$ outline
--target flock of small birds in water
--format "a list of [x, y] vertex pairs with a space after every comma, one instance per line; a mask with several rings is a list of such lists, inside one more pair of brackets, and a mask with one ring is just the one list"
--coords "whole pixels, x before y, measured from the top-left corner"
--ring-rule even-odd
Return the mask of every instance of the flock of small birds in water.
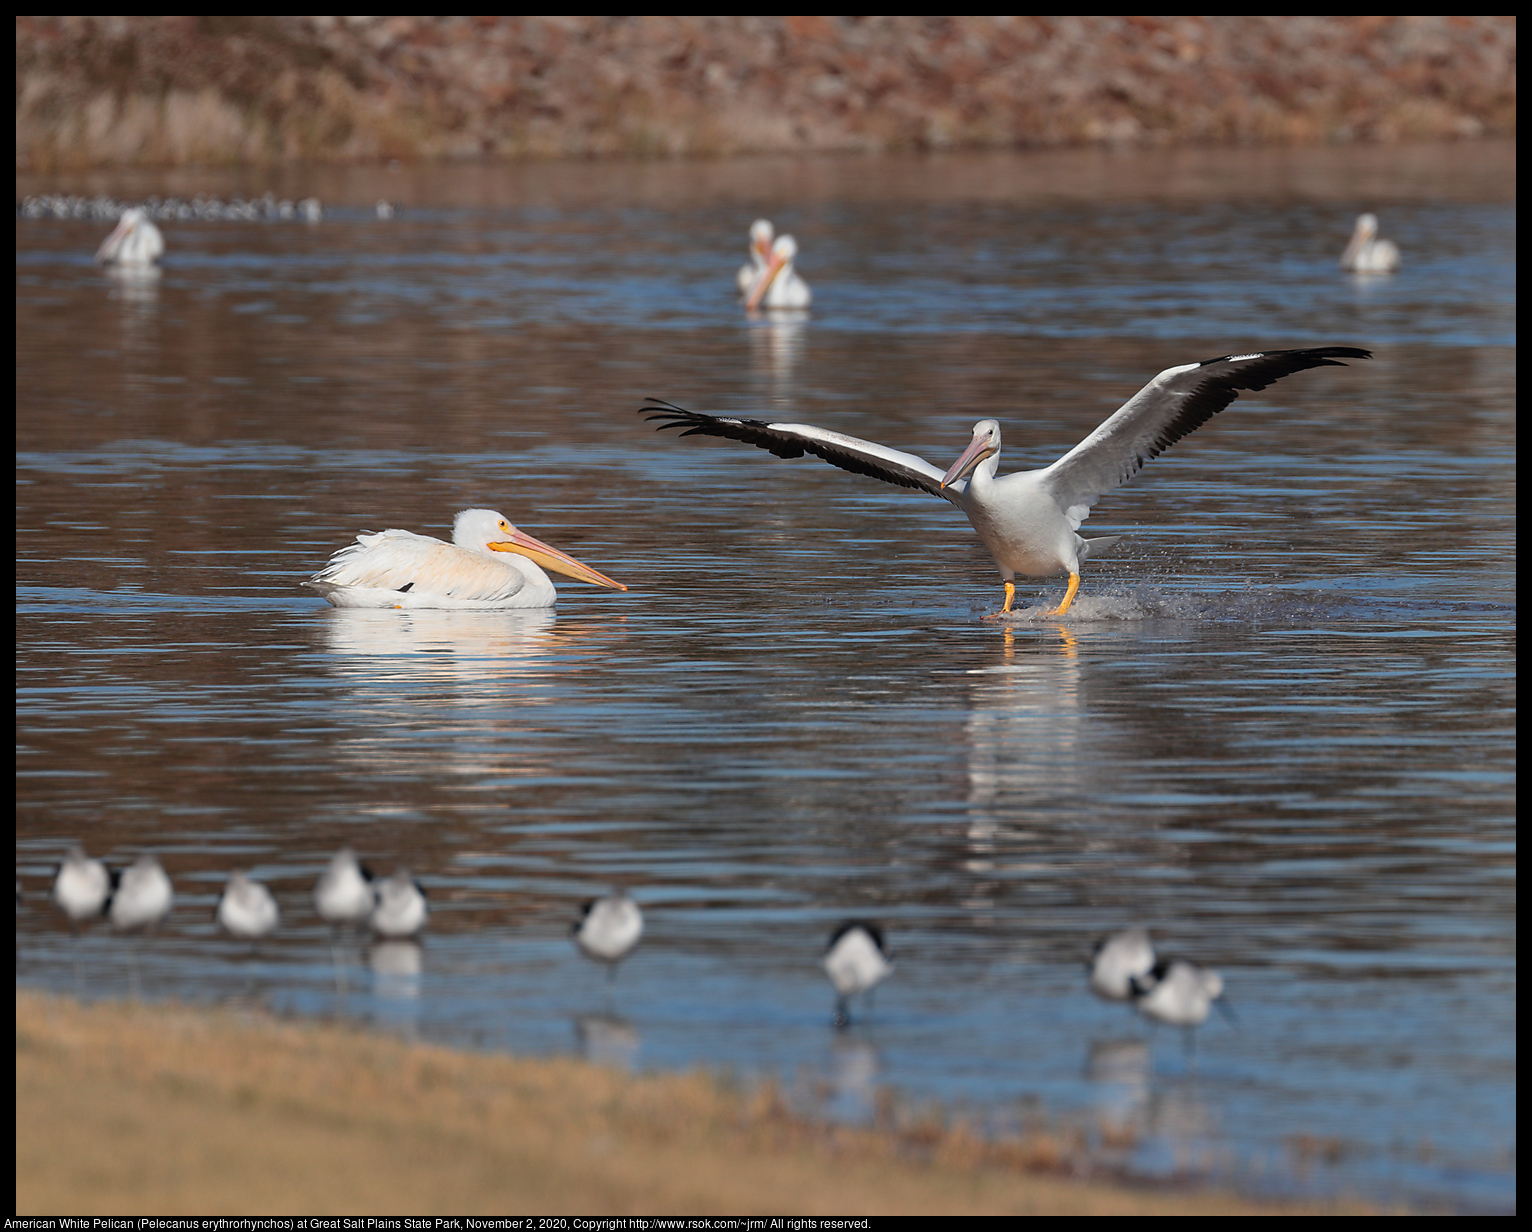
[[[1099, 940], [1087, 965], [1089, 989], [1104, 999], [1130, 1003], [1150, 1020], [1191, 1030], [1205, 1022], [1215, 1004], [1231, 1019], [1219, 973], [1188, 961], [1158, 956], [1147, 929], [1133, 926]], [[75, 845], [57, 868], [50, 897], [76, 931], [103, 916], [117, 933], [151, 932], [169, 916], [175, 899], [171, 879], [155, 856], [146, 853], [125, 869], [113, 870]], [[429, 917], [428, 894], [404, 867], [385, 878], [375, 877], [350, 848], [343, 848], [332, 858], [314, 886], [315, 913], [333, 929], [365, 929], [384, 942], [413, 940], [425, 930]], [[882, 928], [871, 921], [850, 919], [833, 931], [820, 962], [838, 997], [832, 1021], [838, 1029], [849, 1025], [851, 999], [869, 993], [895, 970]], [[642, 911], [624, 889], [585, 903], [570, 931], [582, 954], [606, 965], [610, 980], [617, 967], [637, 946], [645, 929]], [[255, 943], [273, 935], [281, 924], [281, 911], [270, 889], [241, 870], [230, 875], [214, 912], [218, 926], [233, 937]], [[23, 892], [18, 879], [17, 902], [20, 906]]]
[[[324, 216], [324, 207], [319, 199], [311, 196], [296, 200], [278, 197], [269, 192], [258, 198], [233, 197], [227, 200], [204, 194], [189, 198], [151, 196], [140, 202], [124, 202], [107, 195], [44, 194], [27, 196], [17, 206], [17, 217], [30, 219], [51, 218], [65, 220], [117, 221], [132, 208], [154, 221], [290, 221], [319, 222]], [[399, 209], [394, 203], [381, 199], [374, 206], [378, 218], [392, 218]]]

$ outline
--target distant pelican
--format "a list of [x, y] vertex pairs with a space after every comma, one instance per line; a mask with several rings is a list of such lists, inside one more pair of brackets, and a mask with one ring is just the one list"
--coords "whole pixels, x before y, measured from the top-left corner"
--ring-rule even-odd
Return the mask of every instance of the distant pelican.
[[588, 957], [607, 964], [608, 978], [614, 978], [617, 964], [635, 948], [641, 937], [644, 925], [642, 914], [637, 904], [623, 890], [613, 895], [589, 901], [582, 906], [580, 919], [574, 923], [571, 931], [578, 946]]
[[1371, 352], [1350, 347], [1325, 347], [1227, 356], [1165, 369], [1064, 456], [1045, 468], [997, 476], [1001, 438], [999, 421], [985, 418], [974, 425], [971, 442], [946, 472], [918, 456], [819, 427], [695, 413], [654, 398], [639, 411], [663, 429], [679, 427], [681, 436], [702, 434], [743, 441], [785, 458], [811, 453], [840, 468], [945, 498], [963, 510], [992, 554], [1005, 584], [1005, 604], [996, 617], [1010, 612], [1015, 598], [1015, 576], [1044, 577], [1067, 573], [1070, 580], [1063, 601], [1050, 615], [1064, 616], [1076, 596], [1083, 560], [1116, 542], [1120, 535], [1086, 539], [1076, 533], [1098, 499], [1130, 480], [1144, 463], [1230, 405], [1243, 390], [1261, 390], [1292, 373], [1323, 366], [1341, 366], [1339, 358], [1370, 358]]
[[869, 991], [892, 972], [893, 964], [888, 960], [881, 929], [876, 924], [857, 920], [846, 920], [834, 931], [821, 963], [839, 996], [833, 1021], [837, 1027], [844, 1027], [849, 1021], [849, 1001], [852, 996]]
[[398, 529], [359, 534], [355, 543], [336, 551], [327, 566], [305, 583], [334, 606], [348, 608], [415, 608], [498, 609], [551, 607], [556, 601], [556, 589], [539, 565], [592, 584], [618, 590], [628, 588], [511, 525], [501, 513], [486, 509], [467, 509], [456, 514], [452, 543]]
[[1398, 269], [1401, 260], [1397, 246], [1390, 240], [1377, 238], [1379, 220], [1373, 213], [1365, 213], [1358, 217], [1351, 239], [1340, 257], [1340, 267], [1349, 272], [1372, 273], [1392, 272]]
[[391, 877], [374, 883], [377, 891], [377, 902], [370, 919], [372, 930], [381, 937], [397, 940], [415, 936], [426, 926], [428, 909], [425, 892], [411, 876], [408, 869], [400, 868]]
[[1088, 966], [1090, 987], [1097, 995], [1110, 1000], [1127, 1001], [1133, 996], [1133, 979], [1147, 977], [1155, 966], [1156, 958], [1148, 930], [1142, 927], [1132, 927], [1110, 935], [1097, 942]]
[[738, 269], [737, 282], [741, 296], [747, 297], [769, 264], [773, 240], [773, 226], [768, 220], [758, 219], [750, 226], [750, 261]]
[[275, 898], [266, 886], [252, 879], [242, 870], [231, 874], [216, 909], [216, 922], [233, 936], [253, 941], [271, 934], [279, 925], [280, 913]]
[[71, 847], [58, 869], [52, 892], [52, 900], [69, 918], [72, 928], [77, 928], [82, 922], [101, 916], [111, 895], [111, 878], [102, 860], [88, 857], [80, 845]]
[[344, 847], [334, 856], [316, 884], [314, 891], [315, 906], [321, 918], [333, 926], [362, 924], [369, 919], [376, 905], [376, 897], [372, 875], [365, 865], [359, 863], [352, 849]]
[[808, 285], [795, 271], [793, 262], [798, 252], [796, 242], [791, 235], [782, 235], [775, 239], [769, 261], [750, 291], [745, 307], [752, 311], [762, 306], [772, 309], [807, 309], [811, 302], [812, 294]]
[[169, 914], [173, 901], [172, 882], [155, 856], [145, 854], [122, 872], [110, 900], [108, 913], [111, 926], [120, 932], [152, 928]]
[[144, 267], [151, 266], [164, 251], [164, 242], [160, 231], [141, 208], [130, 208], [123, 212], [116, 228], [101, 244], [95, 256], [97, 262], [123, 266]]

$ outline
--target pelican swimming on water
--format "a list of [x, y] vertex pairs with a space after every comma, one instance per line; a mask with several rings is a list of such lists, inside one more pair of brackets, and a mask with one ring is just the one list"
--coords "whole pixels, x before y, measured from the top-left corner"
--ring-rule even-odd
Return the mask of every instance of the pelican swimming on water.
[[1398, 247], [1390, 240], [1377, 238], [1379, 226], [1377, 216], [1371, 213], [1364, 213], [1358, 217], [1353, 234], [1340, 258], [1340, 267], [1348, 272], [1367, 273], [1383, 273], [1395, 271], [1401, 263]]
[[623, 591], [628, 588], [513, 526], [501, 513], [485, 509], [468, 509], [456, 514], [452, 543], [398, 529], [359, 534], [355, 543], [336, 551], [327, 566], [304, 584], [318, 591], [332, 606], [348, 608], [416, 608], [499, 609], [552, 607], [556, 599], [556, 588], [540, 566], [595, 585]]
[[152, 265], [165, 250], [162, 234], [143, 209], [131, 208], [123, 212], [115, 229], [101, 244], [95, 256], [97, 262], [126, 267], [147, 267]]
[[1053, 616], [1066, 615], [1078, 591], [1082, 561], [1116, 542], [1120, 535], [1085, 539], [1076, 533], [1097, 500], [1132, 478], [1144, 463], [1227, 407], [1244, 390], [1260, 390], [1285, 376], [1319, 366], [1343, 366], [1339, 358], [1370, 358], [1371, 352], [1351, 347], [1326, 347], [1227, 356], [1165, 369], [1067, 454], [1046, 468], [997, 476], [1001, 425], [989, 418], [974, 425], [972, 440], [946, 472], [915, 455], [811, 425], [757, 421], [696, 413], [653, 398], [639, 411], [663, 428], [680, 428], [682, 436], [698, 434], [741, 440], [786, 458], [811, 453], [840, 468], [941, 497], [962, 508], [994, 557], [1006, 588], [1002, 616], [1013, 609], [1016, 576], [1041, 577], [1069, 574], [1068, 590]]
[[812, 299], [812, 294], [808, 285], [795, 271], [793, 263], [798, 251], [796, 242], [790, 234], [777, 237], [771, 248], [771, 255], [765, 267], [749, 292], [745, 308], [751, 311], [763, 306], [770, 309], [808, 309]]
[[750, 261], [739, 268], [737, 275], [737, 283], [741, 295], [747, 297], [769, 265], [773, 242], [774, 230], [771, 222], [765, 219], [758, 219], [750, 226]]

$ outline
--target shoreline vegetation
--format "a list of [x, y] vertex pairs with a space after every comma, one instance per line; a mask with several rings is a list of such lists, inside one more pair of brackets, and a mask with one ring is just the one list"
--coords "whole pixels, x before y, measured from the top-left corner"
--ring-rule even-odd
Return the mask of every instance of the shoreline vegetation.
[[464, 1052], [329, 1023], [278, 1019], [257, 1011], [118, 1002], [88, 1003], [17, 989], [17, 1211], [30, 1214], [240, 1213], [753, 1214], [1194, 1214], [1375, 1213], [1358, 1202], [1263, 1203], [1208, 1189], [1132, 1186], [1115, 1178], [1068, 1176], [1069, 1144], [1046, 1132], [995, 1142], [927, 1111], [869, 1129], [830, 1125], [796, 1115], [769, 1084], [749, 1092], [702, 1073], [632, 1075], [579, 1060]]
[[650, 157], [1124, 146], [1344, 144], [1515, 136], [1515, 20], [1514, 16], [1286, 17], [282, 17], [17, 17], [17, 173], [119, 168], [593, 157]]

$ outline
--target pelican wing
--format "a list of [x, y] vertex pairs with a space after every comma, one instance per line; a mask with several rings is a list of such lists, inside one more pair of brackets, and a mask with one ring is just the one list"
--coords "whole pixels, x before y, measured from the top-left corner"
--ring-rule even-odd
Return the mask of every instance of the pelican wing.
[[1326, 347], [1229, 356], [1165, 369], [1078, 445], [1042, 472], [1039, 480], [1064, 509], [1076, 528], [1099, 498], [1130, 480], [1148, 461], [1227, 407], [1245, 390], [1260, 390], [1288, 375], [1318, 366], [1341, 366], [1339, 358], [1371, 358], [1371, 352], [1351, 347]]
[[777, 457], [791, 458], [810, 453], [840, 468], [900, 486], [918, 489], [957, 503], [967, 481], [941, 486], [945, 472], [916, 455], [815, 426], [723, 417], [688, 411], [652, 397], [639, 411], [662, 429], [682, 428], [681, 436], [698, 434], [739, 440], [767, 450]]
[[461, 600], [492, 602], [512, 597], [524, 587], [526, 579], [513, 561], [490, 557], [431, 537], [394, 529], [375, 534], [359, 534], [355, 543], [337, 551], [325, 568], [306, 584], [323, 593], [341, 589], [372, 589], [448, 596]]

